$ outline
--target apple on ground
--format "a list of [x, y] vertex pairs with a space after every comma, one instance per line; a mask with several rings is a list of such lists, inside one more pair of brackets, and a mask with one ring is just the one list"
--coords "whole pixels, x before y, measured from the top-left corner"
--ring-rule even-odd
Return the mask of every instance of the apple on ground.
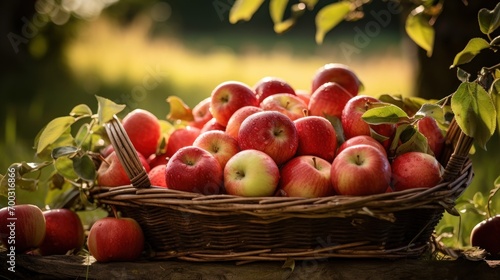
[[339, 147], [336, 154], [338, 154], [343, 150], [348, 147], [361, 144], [365, 144], [372, 145], [380, 150], [383, 154], [387, 156], [387, 152], [383, 145], [375, 139], [373, 137], [366, 135], [358, 135], [344, 141]]
[[168, 139], [165, 155], [166, 157], [170, 157], [178, 150], [183, 147], [190, 146], [194, 141], [200, 134], [201, 130], [198, 128], [190, 126], [185, 126], [187, 127], [177, 129], [172, 132]]
[[241, 124], [238, 135], [238, 142], [241, 150], [253, 149], [262, 151], [269, 155], [275, 161], [278, 166], [290, 159], [295, 155], [298, 147], [298, 137], [297, 130], [293, 121], [285, 115], [276, 111], [263, 111], [248, 116]]
[[333, 187], [336, 193], [342, 195], [360, 196], [384, 193], [390, 185], [391, 177], [391, 166], [386, 155], [377, 148], [371, 145], [364, 144], [360, 144], [346, 148], [336, 156], [332, 163], [331, 170], [331, 178]]
[[417, 130], [428, 139], [427, 140], [430, 148], [436, 158], [440, 158], [441, 153], [444, 146], [445, 139], [443, 133], [439, 127], [436, 120], [429, 116], [427, 116], [417, 121]]
[[267, 97], [259, 104], [261, 108], [266, 111], [277, 111], [282, 113], [288, 116], [291, 120], [295, 120], [301, 118], [307, 114], [307, 104], [304, 103], [301, 98], [300, 98], [294, 94], [284, 93], [278, 93]]
[[[103, 186], [112, 187], [126, 185], [131, 184], [131, 182], [115, 151], [114, 151], [102, 162], [97, 171], [97, 181], [99, 185]], [[137, 153], [138, 157], [147, 174], [151, 170], [147, 161], [141, 153]]]
[[337, 136], [335, 130], [330, 122], [325, 118], [317, 116], [306, 116], [294, 121], [298, 136], [298, 146], [296, 154], [297, 156], [304, 155], [310, 155], [319, 157], [331, 163], [333, 161], [337, 147]]
[[23, 253], [36, 248], [43, 242], [46, 230], [46, 225], [45, 218], [40, 208], [35, 205], [29, 204], [20, 204], [12, 206], [7, 206], [1, 209], [0, 210], [0, 235], [2, 243], [7, 249], [6, 253], [8, 254]]
[[217, 122], [218, 121], [214, 118], [212, 118], [201, 128], [200, 133], [200, 134], [204, 132], [214, 130], [218, 130], [225, 131], [225, 126]]
[[472, 246], [478, 247], [484, 250], [489, 253], [489, 257], [496, 259], [500, 258], [500, 215], [497, 215], [482, 221], [475, 225], [471, 232], [470, 237], [470, 242]]
[[90, 253], [98, 262], [127, 261], [134, 261], [140, 257], [144, 248], [144, 235], [138, 223], [134, 220], [130, 218], [125, 218], [105, 217], [95, 222], [90, 229], [87, 241], [87, 245]]
[[313, 92], [308, 105], [309, 115], [322, 116], [320, 117], [334, 116], [340, 119], [344, 108], [346, 104], [353, 96], [341, 86], [337, 83], [329, 82], [322, 85]]
[[228, 160], [240, 150], [237, 140], [224, 132], [219, 130], [215, 130], [211, 131], [208, 131], [200, 134], [193, 143], [193, 146], [199, 147], [209, 152], [216, 158], [220, 165], [222, 170], [223, 170]]
[[362, 84], [359, 79], [357, 75], [347, 66], [343, 64], [337, 63], [328, 63], [323, 66], [316, 71], [313, 77], [312, 81], [312, 85], [311, 92], [315, 91], [322, 85], [329, 82], [333, 82], [337, 83], [348, 91], [352, 96], [356, 96], [360, 90]]
[[271, 95], [281, 93], [286, 93], [290, 94], [295, 95], [295, 92], [291, 85], [281, 78], [273, 77], [268, 76], [263, 78], [256, 83], [254, 87], [254, 90], [260, 104], [265, 98]]
[[39, 247], [39, 251], [41, 255], [65, 255], [70, 251], [77, 252], [84, 246], [85, 236], [83, 226], [79, 217], [75, 212], [68, 209], [51, 209], [43, 212], [46, 222], [46, 230], [45, 237], [42, 243]]
[[218, 85], [211, 93], [211, 101], [210, 110], [213, 116], [224, 128], [232, 114], [238, 109], [244, 106], [258, 106], [259, 103], [254, 91], [247, 85], [243, 83], [235, 81], [227, 81]]
[[395, 157], [391, 165], [392, 171], [392, 185], [394, 190], [398, 191], [415, 188], [430, 188], [435, 186], [442, 180], [443, 168], [434, 156], [421, 152], [406, 152]]
[[198, 103], [192, 110], [193, 117], [194, 119], [189, 125], [200, 129], [213, 117], [210, 111], [211, 98], [207, 97]]
[[239, 152], [229, 159], [224, 169], [224, 183], [227, 194], [249, 197], [259, 197], [272, 196], [275, 192], [279, 183], [280, 173], [278, 166], [270, 156], [263, 152], [252, 149], [248, 149]]
[[234, 115], [231, 116], [225, 129], [225, 132], [232, 137], [236, 139], [238, 138], [238, 134], [240, 126], [244, 119], [253, 114], [258, 112], [262, 112], [263, 110], [262, 108], [254, 106], [244, 106], [232, 114]]
[[161, 139], [161, 129], [159, 121], [155, 115], [148, 111], [141, 109], [135, 109], [126, 115], [122, 120], [122, 124], [133, 145], [137, 151], [147, 158], [152, 154], [156, 152], [159, 143]]
[[331, 166], [330, 162], [318, 157], [307, 155], [303, 155], [292, 158], [280, 168], [280, 179], [279, 188], [283, 196], [312, 198], [328, 196], [333, 193], [332, 183], [330, 174], [331, 172]]
[[171, 189], [189, 192], [201, 193], [206, 195], [213, 194], [218, 194], [222, 192], [223, 175], [223, 171], [217, 159], [209, 152], [199, 147], [192, 146], [188, 146], [180, 149], [170, 158], [166, 166], [165, 175], [166, 173], [166, 184], [170, 190]]
[[154, 167], [149, 171], [148, 175], [150, 182], [152, 186], [164, 187], [165, 188], [167, 187], [166, 182], [166, 164], [161, 164], [163, 165], [158, 165]]

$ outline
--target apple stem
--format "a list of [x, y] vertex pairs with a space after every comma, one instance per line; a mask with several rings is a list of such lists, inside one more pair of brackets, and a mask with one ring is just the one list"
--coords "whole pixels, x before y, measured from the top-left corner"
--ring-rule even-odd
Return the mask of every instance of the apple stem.
[[285, 109], [288, 109], [288, 107], [290, 103], [288, 100], [285, 105]]
[[309, 116], [309, 110], [307, 109], [303, 109], [302, 112], [303, 112], [303, 116], [305, 117]]
[[318, 169], [316, 157], [312, 157], [313, 165], [315, 169]]

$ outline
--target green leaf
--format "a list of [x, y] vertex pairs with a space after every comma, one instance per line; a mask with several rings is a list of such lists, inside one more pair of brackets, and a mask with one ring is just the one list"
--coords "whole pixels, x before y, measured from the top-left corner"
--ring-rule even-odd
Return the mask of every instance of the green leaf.
[[71, 116], [75, 117], [86, 116], [92, 116], [92, 110], [85, 104], [81, 104], [76, 106], [71, 110], [70, 115]]
[[500, 25], [500, 3], [497, 3], [496, 7], [492, 10], [489, 10], [485, 8], [480, 9], [478, 13], [478, 20], [481, 32], [488, 35], [495, 31]]
[[290, 18], [286, 20], [275, 24], [274, 25], [274, 31], [278, 34], [284, 33], [285, 32], [295, 25], [296, 21], [296, 19], [294, 18]]
[[[79, 129], [74, 139], [77, 146], [82, 146], [83, 144], [83, 142], [86, 138], [88, 141], [88, 137], [87, 137], [89, 133], [90, 125], [86, 123], [87, 124], [83, 124]], [[86, 148], [88, 148], [87, 146]]]
[[493, 46], [500, 46], [500, 35], [496, 37], [491, 40], [490, 45]]
[[496, 125], [496, 112], [495, 107], [488, 93], [478, 83], [472, 82], [466, 82], [461, 84], [453, 95], [451, 101], [451, 107], [454, 113], [457, 123], [463, 132], [468, 136], [474, 138], [477, 144], [484, 149], [486, 149], [486, 144], [494, 132]]
[[331, 123], [334, 128], [335, 132], [336, 132], [337, 142], [339, 145], [345, 141], [345, 136], [342, 125], [341, 121], [338, 117], [329, 115], [325, 115], [325, 118]]
[[405, 26], [406, 32], [411, 39], [420, 47], [427, 51], [427, 55], [428, 57], [432, 56], [434, 41], [435, 33], [434, 28], [430, 25], [428, 17], [424, 12], [423, 6], [419, 6], [412, 11], [407, 17]]
[[59, 137], [58, 139], [46, 147], [41, 153], [36, 153], [37, 157], [42, 160], [53, 160], [52, 155], [51, 155], [54, 148], [66, 146], [75, 146], [74, 138], [71, 134], [71, 127], [68, 127]]
[[493, 103], [495, 107], [496, 111], [497, 123], [498, 131], [500, 134], [500, 78], [497, 78], [492, 84], [489, 92]]
[[409, 126], [401, 133], [400, 140], [403, 142], [396, 148], [396, 156], [404, 153], [411, 152], [415, 152], [432, 153], [429, 147], [428, 142], [426, 137], [421, 133], [413, 126]]
[[59, 117], [50, 121], [47, 125], [43, 130], [40, 135], [36, 149], [37, 154], [41, 153], [41, 152], [60, 137], [75, 121], [75, 118], [70, 116], [65, 116], [63, 117]]
[[410, 122], [410, 119], [405, 111], [399, 107], [395, 105], [391, 104], [387, 104], [381, 107], [377, 107], [367, 110], [362, 116], [363, 120], [369, 124], [377, 125], [380, 124], [391, 124], [404, 123]]
[[275, 25], [282, 22], [286, 7], [287, 7], [288, 1], [289, 0], [270, 0], [269, 5], [269, 10], [270, 16], [272, 20]]
[[96, 167], [93, 161], [89, 155], [84, 155], [81, 157], [76, 157], [72, 158], [74, 171], [79, 177], [86, 181], [92, 182], [95, 180], [96, 176]]
[[457, 78], [462, 82], [468, 82], [470, 78], [471, 74], [462, 69], [458, 67], [457, 68]]
[[58, 173], [62, 175], [64, 177], [70, 180], [75, 180], [79, 178], [78, 174], [76, 173], [74, 168], [73, 166], [73, 162], [70, 158], [66, 157], [60, 157], [55, 160], [54, 165], [54, 166]]
[[74, 155], [78, 151], [77, 147], [71, 146], [63, 146], [61, 147], [57, 147], [52, 150], [52, 154], [51, 155], [53, 159], [56, 159], [63, 156], [70, 156]]
[[[40, 170], [52, 164], [51, 160], [38, 163], [30, 163], [24, 162], [11, 164], [8, 169], [8, 175], [0, 175], [0, 195], [7, 196], [9, 189], [9, 178], [10, 180], [14, 179], [16, 187], [29, 191], [33, 191], [37, 190], [38, 183], [38, 179], [40, 172]], [[34, 176], [29, 177], [29, 175], [36, 172], [39, 174]]]
[[315, 38], [317, 43], [320, 44], [322, 43], [325, 35], [333, 28], [340, 23], [353, 8], [352, 4], [348, 2], [342, 1], [324, 6], [317, 14], [315, 19], [316, 29], [316, 34]]
[[419, 111], [414, 115], [422, 117], [428, 116], [433, 118], [437, 121], [439, 122], [443, 122], [445, 121], [444, 112], [443, 108], [440, 106], [436, 104], [432, 104], [426, 103], [428, 104], [423, 104]]
[[453, 63], [454, 64], [449, 67], [452, 68], [458, 65], [464, 64], [469, 62], [482, 50], [490, 47], [489, 43], [484, 39], [480, 38], [472, 38], [467, 44], [465, 48], [455, 56]]
[[101, 125], [113, 119], [114, 115], [115, 115], [122, 111], [126, 106], [127, 105], [117, 104], [110, 100], [96, 95], [96, 96], [98, 103], [98, 123]]
[[249, 21], [264, 1], [265, 0], [236, 0], [231, 8], [229, 15], [229, 22], [233, 24], [234, 24], [241, 20], [248, 21]]
[[318, 1], [319, 0], [300, 0], [300, 2], [305, 4], [309, 10], [313, 10]]

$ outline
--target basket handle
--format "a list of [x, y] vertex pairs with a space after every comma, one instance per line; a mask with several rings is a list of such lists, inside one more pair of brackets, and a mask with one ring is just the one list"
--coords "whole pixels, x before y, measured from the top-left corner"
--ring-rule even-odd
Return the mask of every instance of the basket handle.
[[127, 175], [130, 179], [133, 186], [137, 188], [146, 188], [152, 186], [146, 171], [143, 166], [132, 143], [119, 119], [118, 119], [116, 114], [112, 120], [105, 124], [105, 128], [119, 160], [124, 168]]
[[443, 178], [444, 181], [450, 182], [456, 179], [459, 175], [462, 168], [468, 157], [471, 148], [473, 144], [473, 138], [466, 135], [459, 127], [455, 119], [453, 119], [448, 130], [446, 137], [445, 150], [441, 159], [442, 164], [444, 162], [446, 166], [444, 171]]

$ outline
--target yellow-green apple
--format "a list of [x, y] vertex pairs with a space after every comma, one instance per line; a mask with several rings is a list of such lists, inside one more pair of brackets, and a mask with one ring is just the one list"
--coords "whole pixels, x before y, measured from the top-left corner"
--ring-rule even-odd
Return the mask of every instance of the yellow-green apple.
[[214, 118], [212, 118], [201, 128], [200, 133], [201, 133], [212, 130], [220, 130], [224, 131], [225, 130], [225, 126], [221, 125], [223, 124], [218, 123], [216, 119]]
[[321, 116], [322, 117], [334, 116], [340, 119], [344, 108], [346, 104], [352, 97], [350, 93], [343, 88], [338, 83], [329, 82], [322, 85], [311, 94], [310, 100], [308, 105], [309, 115]]
[[127, 114], [122, 120], [122, 124], [133, 145], [137, 151], [147, 158], [156, 151], [161, 138], [161, 129], [159, 121], [156, 116], [147, 110], [139, 109], [135, 109]]
[[290, 94], [295, 95], [295, 92], [293, 88], [289, 83], [282, 79], [277, 77], [273, 77], [267, 76], [258, 81], [254, 86], [254, 91], [258, 99], [259, 104], [266, 98], [271, 95], [281, 93], [286, 93]]
[[16, 253], [22, 253], [38, 247], [43, 241], [46, 227], [45, 218], [39, 207], [31, 204], [17, 204], [19, 205], [7, 206], [1, 209], [0, 210], [0, 234], [1, 240], [6, 249], [7, 257], [12, 260]]
[[150, 182], [152, 186], [164, 187], [166, 188], [167, 187], [166, 182], [166, 164], [162, 164], [154, 167], [149, 171], [148, 175]]
[[307, 106], [298, 96], [287, 93], [278, 93], [269, 96], [264, 99], [260, 104], [261, 108], [266, 111], [277, 111], [282, 113], [288, 116], [291, 120], [295, 120], [304, 116], [307, 111]]
[[312, 85], [311, 92], [315, 91], [322, 85], [329, 82], [333, 82], [337, 83], [347, 90], [352, 96], [356, 96], [358, 93], [362, 85], [358, 77], [354, 72], [354, 71], [347, 66], [343, 64], [337, 63], [328, 63], [323, 66], [316, 71], [313, 77], [312, 81]]
[[200, 129], [213, 117], [210, 111], [211, 98], [207, 97], [201, 101], [193, 107], [192, 112], [194, 120], [190, 122], [190, 126], [196, 127]]
[[362, 119], [362, 115], [370, 108], [371, 104], [375, 104], [380, 102], [380, 100], [374, 97], [364, 95], [360, 95], [352, 98], [347, 102], [342, 112], [341, 119], [343, 131], [346, 139], [348, 139], [358, 135], [365, 135], [372, 136], [372, 130], [378, 134], [387, 138], [389, 138], [381, 143], [387, 149], [390, 143], [390, 139], [393, 135], [395, 131], [395, 125], [391, 124], [370, 125]]
[[[131, 182], [115, 151], [114, 151], [102, 162], [97, 171], [97, 181], [99, 185], [104, 186], [112, 187], [126, 185], [130, 184]], [[149, 165], [143, 155], [137, 152], [138, 157], [146, 172], [150, 171]]]
[[307, 155], [296, 156], [283, 165], [280, 169], [280, 177], [279, 188], [283, 196], [312, 198], [328, 196], [332, 194], [333, 190], [330, 173], [331, 173], [331, 166], [330, 162], [318, 157]]
[[391, 165], [392, 169], [392, 185], [394, 190], [397, 191], [415, 188], [430, 188], [438, 184], [442, 178], [443, 168], [434, 156], [421, 152], [408, 152], [396, 156]]
[[206, 194], [217, 194], [221, 193], [223, 175], [223, 171], [217, 159], [209, 152], [201, 148], [193, 146], [187, 146], [178, 150], [169, 160], [166, 166], [166, 184], [170, 190], [171, 189]]
[[166, 157], [171, 157], [178, 150], [183, 147], [190, 146], [194, 141], [200, 134], [201, 130], [198, 128], [190, 126], [185, 126], [187, 127], [177, 129], [172, 132], [168, 139], [167, 144], [166, 151], [165, 153]]
[[280, 174], [279, 169], [274, 160], [267, 154], [258, 150], [248, 149], [239, 152], [229, 159], [224, 169], [224, 181], [225, 189], [228, 194], [249, 197], [272, 196], [275, 192], [279, 182]]
[[201, 148], [209, 152], [216, 158], [220, 165], [223, 170], [228, 160], [240, 150], [237, 140], [224, 132], [219, 130], [213, 130], [202, 133], [198, 136], [193, 143], [193, 145]]
[[317, 116], [306, 116], [294, 121], [298, 136], [298, 147], [296, 152], [296, 156], [305, 155], [310, 155], [319, 157], [331, 163], [333, 161], [337, 147], [337, 138], [335, 130], [330, 122], [325, 118]]
[[436, 120], [429, 116], [427, 116], [417, 121], [417, 130], [424, 135], [427, 139], [430, 148], [436, 158], [440, 158], [441, 153], [444, 145], [445, 139], [443, 133], [439, 127]]
[[297, 130], [294, 123], [288, 116], [276, 111], [263, 111], [248, 116], [241, 124], [238, 135], [238, 142], [241, 150], [253, 149], [262, 151], [269, 155], [279, 166], [293, 157], [297, 151], [298, 143], [298, 137]]
[[358, 135], [344, 141], [338, 148], [336, 154], [340, 153], [343, 150], [348, 147], [355, 145], [361, 144], [365, 144], [372, 145], [377, 148], [383, 153], [387, 156], [387, 152], [383, 145], [375, 139], [373, 137], [366, 135]]
[[500, 215], [497, 215], [482, 221], [475, 225], [471, 232], [470, 237], [470, 242], [472, 246], [478, 247], [483, 249], [489, 253], [489, 257], [496, 259], [500, 258]]
[[225, 132], [232, 137], [236, 139], [238, 138], [238, 134], [240, 126], [244, 119], [253, 114], [258, 112], [262, 112], [263, 110], [262, 108], [254, 106], [244, 106], [232, 114], [234, 115], [231, 116], [225, 129]]
[[138, 259], [141, 255], [144, 248], [144, 235], [142, 230], [138, 223], [133, 218], [124, 218], [106, 217], [98, 220], [93, 224], [89, 232], [87, 242], [87, 246], [92, 256], [99, 262], [128, 261], [133, 261]]
[[333, 187], [336, 193], [342, 195], [360, 196], [384, 193], [390, 185], [391, 177], [391, 166], [386, 155], [377, 148], [371, 145], [364, 144], [360, 144], [346, 148], [336, 156], [332, 163], [331, 170], [331, 178]]
[[71, 251], [76, 253], [83, 247], [85, 239], [83, 225], [79, 217], [75, 212], [68, 209], [53, 209], [51, 210], [47, 210], [43, 212], [46, 223], [46, 230], [45, 237], [42, 243], [39, 247], [39, 251], [41, 255], [64, 255]]
[[232, 114], [238, 109], [244, 106], [258, 106], [259, 103], [254, 91], [247, 85], [243, 83], [235, 81], [227, 81], [218, 85], [211, 93], [211, 101], [210, 110], [213, 116], [224, 128]]

